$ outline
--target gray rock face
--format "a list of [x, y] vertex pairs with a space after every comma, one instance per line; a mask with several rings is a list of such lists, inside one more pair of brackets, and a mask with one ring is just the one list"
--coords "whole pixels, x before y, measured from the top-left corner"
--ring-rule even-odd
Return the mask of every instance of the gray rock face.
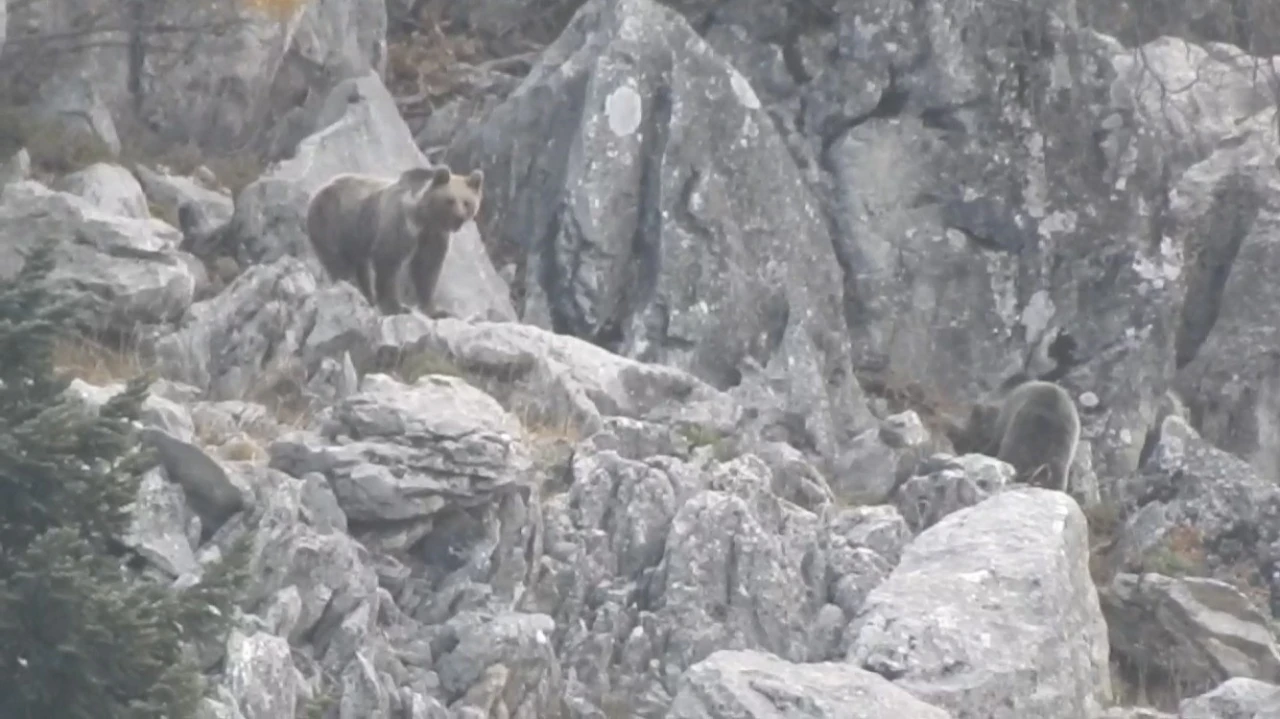
[[198, 447], [171, 436], [162, 430], [149, 427], [143, 429], [140, 434], [141, 439], [156, 450], [168, 478], [182, 488], [192, 509], [200, 518], [206, 535], [211, 534], [232, 516], [244, 508], [245, 500], [239, 489], [232, 482], [223, 468]]
[[1100, 596], [1108, 622], [1110, 643], [1115, 653], [1147, 668], [1156, 668], [1178, 678], [1179, 683], [1190, 691], [1199, 688], [1207, 690], [1232, 677], [1250, 678], [1265, 681], [1280, 681], [1280, 654], [1267, 618], [1237, 589], [1222, 581], [1197, 577], [1175, 578], [1150, 573], [1142, 575], [1119, 574]]
[[[602, 428], [606, 417], [664, 420], [678, 426], [701, 425], [722, 432], [729, 432], [741, 421], [741, 410], [731, 398], [685, 372], [665, 366], [649, 364], [618, 356], [585, 341], [517, 323], [465, 323], [447, 319], [431, 323], [412, 316], [383, 318], [377, 329], [373, 343], [376, 353], [423, 354], [472, 374], [475, 380], [510, 407], [519, 408], [527, 419], [550, 426], [572, 426], [587, 434]], [[490, 377], [501, 377], [501, 382], [486, 381]]]
[[200, 570], [187, 535], [188, 513], [186, 499], [180, 486], [171, 482], [160, 471], [151, 471], [144, 475], [133, 511], [133, 521], [129, 533], [122, 541], [174, 579], [185, 575], [198, 574]]
[[[593, 341], [624, 355], [683, 368], [722, 390], [742, 384], [744, 399], [767, 389], [774, 421], [831, 460], [869, 417], [852, 373], [842, 317], [842, 285], [826, 225], [751, 84], [711, 48], [677, 14], [649, 0], [587, 3], [511, 96], [453, 143], [446, 158], [463, 166], [482, 164], [487, 173], [489, 210], [482, 228], [498, 262], [515, 261], [523, 321]], [[536, 184], [521, 180], [533, 172]]]
[[151, 218], [146, 197], [137, 179], [126, 169], [117, 165], [99, 162], [61, 178], [56, 187], [61, 190], [81, 197], [101, 211], [116, 216], [147, 220]]
[[[167, 64], [148, 54], [138, 98], [145, 122], [206, 148], [269, 147], [272, 165], [233, 200], [207, 176], [101, 163], [53, 180], [22, 151], [0, 168], [0, 277], [13, 274], [36, 238], [59, 237], [58, 291], [88, 300], [83, 329], [140, 339], [136, 359], [164, 376], [143, 411], [141, 437], [160, 450], [161, 467], [144, 477], [124, 541], [150, 580], [188, 587], [240, 537], [251, 536], [251, 585], [229, 641], [193, 648], [214, 685], [201, 716], [222, 719], [326, 714], [330, 719], [561, 719], [825, 716], [1110, 719], [1275, 717], [1279, 656], [1262, 595], [1280, 580], [1280, 498], [1277, 494], [1270, 234], [1278, 185], [1271, 94], [1240, 50], [1164, 37], [1135, 50], [1077, 24], [1074, 2], [973, 3], [590, 0], [562, 27], [575, 3], [431, 2], [421, 28], [468, 17], [474, 31], [508, 47], [553, 25], [560, 38], [540, 52], [468, 68], [462, 54], [445, 64], [466, 81], [417, 133], [459, 171], [484, 169], [487, 194], [477, 221], [455, 232], [432, 318], [419, 313], [380, 318], [349, 284], [329, 282], [311, 255], [301, 221], [311, 194], [340, 171], [390, 175], [426, 161], [387, 85], [384, 2], [314, 0], [281, 23], [218, 5], [210, 21], [235, 21]], [[1084, 421], [1072, 486], [1096, 535], [1092, 554], [1081, 508], [1063, 493], [1009, 487], [1010, 467], [983, 455], [951, 456], [937, 422], [1018, 368], [1060, 369]], [[111, 43], [71, 62], [38, 88], [38, 111], [116, 151], [134, 128], [120, 113], [130, 65]], [[1182, 707], [1110, 707], [1109, 657], [1190, 682]], [[12, 4], [53, 29], [100, 0]], [[67, 395], [95, 407], [121, 388], [76, 381]], [[1077, 346], [1068, 364], [1047, 362], [1047, 340], [1064, 328]], [[184, 252], [172, 223], [183, 205], [204, 217]], [[1101, 611], [1087, 566], [1090, 559], [1109, 572]], [[236, 260], [220, 286], [213, 278], [216, 254]], [[195, 8], [160, 2], [157, 23]], [[405, 17], [424, 3], [391, 2]]]
[[111, 97], [104, 87], [85, 75], [68, 75], [53, 78], [43, 83], [39, 91], [39, 96], [32, 109], [41, 121], [56, 127], [62, 141], [101, 148], [112, 156], [118, 156], [122, 148], [115, 121], [111, 109]]
[[[1137, 112], [1133, 95], [1159, 83], [1135, 84], [1117, 77], [1122, 63], [1145, 67], [1131, 50], [1077, 26], [1077, 4], [1048, 0], [1019, 4], [1018, 9], [952, 4], [937, 6], [888, 1], [814, 6], [741, 0], [719, 3], [684, 0], [672, 3], [750, 80], [823, 208], [844, 274], [844, 307], [857, 366], [880, 368], [935, 388], [953, 401], [971, 401], [1022, 364], [1029, 352], [1055, 327], [1069, 328], [1090, 360], [1067, 379], [1074, 392], [1088, 388], [1103, 398], [1091, 422], [1095, 468], [1119, 475], [1136, 467], [1138, 448], [1132, 438], [1150, 422], [1150, 402], [1174, 373], [1169, 357], [1182, 296], [1182, 256], [1173, 242], [1150, 242], [1155, 211], [1147, 198], [1160, 194], [1161, 154], [1145, 125], [1159, 123], [1162, 111]], [[1044, 40], [1033, 50], [1017, 35], [1024, 31]], [[1140, 376], [1149, 381], [1127, 384], [1110, 378]], [[1080, 94], [1068, 102], [1061, 94], [1067, 85]]]
[[893, 502], [914, 531], [921, 531], [935, 524], [949, 514], [963, 508], [976, 505], [1013, 484], [1015, 474], [1011, 465], [983, 455], [966, 454], [944, 463], [930, 463], [920, 467], [922, 473], [909, 478], [894, 491]]
[[1174, 190], [1180, 199], [1171, 206], [1186, 251], [1201, 259], [1187, 276], [1187, 295], [1176, 351], [1180, 370], [1177, 385], [1195, 414], [1202, 417], [1199, 427], [1208, 440], [1251, 461], [1262, 475], [1273, 476], [1280, 468], [1280, 445], [1268, 429], [1280, 408], [1273, 384], [1274, 362], [1270, 354], [1280, 330], [1265, 309], [1279, 300], [1269, 279], [1280, 264], [1272, 242], [1274, 221], [1280, 209], [1272, 198], [1280, 185], [1279, 152], [1256, 133], [1222, 126], [1232, 117], [1252, 128], [1260, 119], [1249, 120], [1257, 102], [1256, 93], [1239, 73], [1228, 69], [1248, 60], [1237, 55], [1224, 61], [1181, 43], [1166, 41], [1166, 52], [1190, 52], [1191, 69], [1220, 74], [1227, 87], [1204, 99], [1211, 110], [1202, 142], [1212, 142], [1214, 138], [1241, 137], [1239, 145], [1213, 152], [1183, 172]]
[[893, 717], [909, 717], [921, 719], [945, 719], [952, 714], [922, 702], [878, 675], [846, 664], [833, 663], [793, 664], [764, 653], [726, 650], [715, 653], [686, 672], [667, 719], [779, 719], [790, 715], [793, 707], [803, 705], [806, 716], [825, 719], [874, 719]]
[[228, 639], [227, 673], [231, 690], [239, 700], [239, 710], [244, 719], [271, 719], [282, 716], [293, 716], [296, 704], [295, 671], [291, 660], [288, 642], [281, 638], [261, 633], [245, 636], [236, 632]]
[[[555, 685], [546, 675], [559, 672], [552, 648], [551, 639], [555, 626], [550, 617], [540, 614], [503, 614], [483, 623], [464, 628], [457, 636], [458, 644], [452, 651], [442, 657], [437, 665], [442, 688], [449, 698], [460, 698], [479, 683], [486, 683], [486, 672], [495, 667], [506, 669], [505, 700], [512, 711], [537, 709], [537, 715], [554, 710], [559, 697], [547, 696], [542, 686]], [[472, 705], [479, 703], [474, 692], [467, 702]]]
[[[459, 379], [432, 375], [408, 388], [383, 375], [366, 376], [360, 392], [338, 403], [332, 410], [332, 423], [318, 433], [302, 432], [286, 435], [270, 446], [271, 466], [300, 477], [314, 471], [327, 476], [341, 508], [350, 520], [366, 524], [371, 522], [400, 527], [393, 537], [383, 537], [387, 549], [409, 547], [431, 528], [434, 515], [449, 508], [474, 506], [525, 481], [531, 464], [518, 422], [493, 399]], [[340, 449], [328, 444], [339, 437], [345, 440]]]
[[892, 574], [870, 594], [860, 615], [850, 624], [848, 661], [886, 676], [924, 701], [951, 710], [958, 717], [1079, 717], [1095, 715], [1111, 700], [1106, 629], [1088, 567], [1087, 529], [1084, 516], [1070, 498], [1059, 492], [1029, 488], [1008, 491], [947, 516], [911, 543]]
[[[299, 260], [251, 267], [223, 292], [210, 300], [194, 305], [177, 330], [155, 340], [154, 352], [167, 374], [209, 392], [212, 399], [238, 399], [251, 395], [256, 388], [273, 380], [272, 374], [286, 375], [302, 361], [302, 346], [317, 323], [318, 306], [333, 306], [342, 299], [359, 295], [353, 287], [335, 287], [318, 293], [315, 279]], [[344, 312], [346, 322], [372, 321], [371, 312], [357, 307], [355, 312]]]
[[171, 217], [177, 219], [180, 206], [186, 203], [191, 203], [197, 206], [210, 225], [219, 226], [229, 221], [233, 213], [233, 204], [231, 198], [224, 194], [204, 186], [192, 178], [161, 172], [139, 164], [133, 169], [150, 204], [162, 209]]
[[1168, 559], [1188, 573], [1208, 573], [1239, 585], [1241, 578], [1253, 590], [1275, 594], [1278, 578], [1273, 572], [1280, 555], [1280, 489], [1243, 460], [1208, 444], [1178, 416], [1169, 416], [1163, 421], [1158, 438], [1142, 472], [1121, 484], [1121, 494], [1129, 510], [1115, 548], [1120, 566], [1130, 571], [1140, 571], [1153, 560]]
[[1200, 696], [1184, 700], [1178, 708], [1178, 719], [1273, 719], [1280, 716], [1280, 686], [1248, 678], [1234, 678], [1226, 681], [1212, 691]]
[[[160, 2], [148, 7], [156, 32], [144, 31], [145, 55], [131, 83], [128, 43], [89, 43], [84, 50], [61, 57], [42, 93], [50, 103], [72, 110], [80, 109], [67, 98], [97, 97], [104, 117], [136, 108], [142, 119], [171, 139], [221, 153], [246, 146], [272, 117], [290, 106], [305, 86], [299, 87], [300, 65], [315, 74], [336, 75], [338, 79], [385, 66], [386, 5], [376, 0], [359, 0], [347, 3], [318, 2], [308, 8], [282, 6], [284, 14], [263, 11], [272, 6], [222, 2], [198, 6], [177, 2]], [[37, 36], [89, 26], [103, 31], [127, 26], [128, 13], [114, 3], [89, 0], [82, 2], [50, 2], [23, 9]]]
[[58, 267], [49, 281], [82, 303], [78, 322], [90, 330], [132, 332], [139, 323], [157, 323], [178, 318], [191, 303], [196, 281], [189, 267], [182, 261], [176, 247], [179, 238], [176, 230], [161, 221], [113, 214], [76, 195], [54, 191], [33, 180], [9, 184], [4, 190], [4, 202], [0, 204], [0, 275], [15, 276], [22, 264], [21, 256], [43, 239], [80, 238], [80, 242], [57, 242]]
[[1177, 719], [1174, 715], [1148, 708], [1136, 707], [1112, 707], [1103, 713], [1100, 719]]

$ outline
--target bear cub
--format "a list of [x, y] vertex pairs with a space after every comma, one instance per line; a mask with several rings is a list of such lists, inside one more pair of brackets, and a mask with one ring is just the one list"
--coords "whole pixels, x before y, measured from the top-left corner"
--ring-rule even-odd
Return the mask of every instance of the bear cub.
[[408, 169], [394, 179], [358, 174], [340, 174], [316, 192], [309, 204], [306, 221], [308, 238], [321, 264], [334, 281], [346, 281], [355, 285], [372, 305], [389, 315], [404, 312], [399, 296], [399, 278], [406, 265], [416, 291], [417, 305], [425, 313], [438, 281], [451, 236], [478, 213], [483, 193], [484, 174], [479, 168], [466, 175], [455, 175], [448, 166]]
[[977, 452], [1009, 462], [1016, 470], [1015, 481], [1060, 491], [1068, 491], [1070, 470], [1081, 433], [1080, 417], [1071, 396], [1059, 385], [1050, 381], [1032, 380], [1021, 373], [1005, 381], [990, 400], [974, 404], [966, 424], [948, 433], [958, 453]]

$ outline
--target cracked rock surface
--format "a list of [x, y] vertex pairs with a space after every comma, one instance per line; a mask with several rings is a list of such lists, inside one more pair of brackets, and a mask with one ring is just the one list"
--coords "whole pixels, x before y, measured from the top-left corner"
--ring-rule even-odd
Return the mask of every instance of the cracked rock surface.
[[[1280, 538], [1277, 242], [1280, 184], [1273, 95], [1257, 77], [1268, 58], [1167, 26], [1136, 34], [1117, 8], [1056, 0], [1004, 3], [812, 0], [594, 0], [563, 2], [361, 0], [311, 3], [280, 23], [222, 4], [208, 12], [241, 30], [203, 35], [168, 65], [133, 62], [120, 47], [88, 48], [35, 85], [32, 113], [100, 143], [105, 156], [63, 173], [49, 170], [36, 146], [0, 158], [0, 276], [13, 277], [38, 239], [55, 239], [57, 293], [80, 304], [71, 330], [121, 345], [156, 375], [137, 436], [160, 460], [143, 478], [124, 538], [146, 580], [188, 587], [244, 536], [251, 539], [251, 584], [227, 638], [198, 652], [210, 682], [201, 715], [212, 719], [781, 719], [785, 717], [965, 719], [1223, 719], [1280, 717]], [[391, 176], [428, 162], [485, 174], [481, 211], [452, 235], [433, 309], [386, 316], [323, 271], [305, 236], [310, 196], [340, 172]], [[960, 444], [949, 426], [1018, 370], [1057, 381], [1075, 402], [1082, 426], [1066, 493], [1019, 485], [1010, 465]], [[231, 189], [210, 167], [175, 167], [133, 156], [133, 119], [213, 158], [249, 151], [261, 164]], [[68, 386], [67, 397], [93, 410], [124, 388], [125, 374], [96, 359]], [[16, 32], [71, 23], [65, 7], [0, 6], [0, 47], [11, 53]], [[1205, 28], [1222, 8], [1189, 2], [1174, 15]], [[157, 3], [158, 23], [184, 19], [176, 2]], [[434, 85], [441, 66], [463, 79], [446, 91]], [[422, 98], [403, 96], [405, 72], [421, 81]]]

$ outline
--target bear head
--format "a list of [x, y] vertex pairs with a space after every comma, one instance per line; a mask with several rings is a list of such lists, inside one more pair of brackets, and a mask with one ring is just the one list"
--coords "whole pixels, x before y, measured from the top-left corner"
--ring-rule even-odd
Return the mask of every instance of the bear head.
[[484, 175], [478, 168], [467, 175], [454, 174], [448, 166], [441, 166], [433, 169], [415, 168], [402, 174], [401, 181], [410, 186], [413, 197], [413, 221], [420, 227], [444, 226], [451, 232], [456, 232], [467, 222], [476, 216], [482, 199]]

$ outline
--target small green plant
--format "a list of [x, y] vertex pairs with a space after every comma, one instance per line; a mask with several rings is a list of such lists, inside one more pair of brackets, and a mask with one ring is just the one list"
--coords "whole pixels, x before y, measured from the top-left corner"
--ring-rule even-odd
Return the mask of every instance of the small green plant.
[[723, 434], [717, 430], [703, 425], [693, 424], [683, 424], [677, 431], [689, 444], [691, 450], [704, 446], [715, 445], [723, 439]]
[[1171, 577], [1179, 577], [1189, 575], [1194, 568], [1194, 564], [1186, 558], [1178, 555], [1166, 547], [1157, 547], [1146, 553], [1141, 561], [1141, 568], [1144, 573], [1148, 572], [1155, 573]]
[[1206, 560], [1202, 534], [1197, 528], [1183, 525], [1172, 528], [1160, 544], [1144, 553], [1140, 561], [1140, 570], [1144, 572], [1153, 572], [1172, 577], [1191, 576], [1201, 576], [1205, 574]]
[[303, 708], [303, 715], [308, 719], [324, 719], [330, 709], [336, 702], [336, 698], [332, 690], [327, 688], [322, 688], [316, 692], [316, 694], [308, 700]]
[[257, 461], [266, 457], [265, 451], [255, 442], [246, 436], [241, 435], [222, 444], [218, 451], [219, 456], [229, 461]]
[[720, 462], [727, 462], [740, 455], [741, 451], [735, 438], [720, 431], [703, 425], [693, 424], [681, 424], [675, 431], [688, 442], [690, 452], [703, 447], [711, 447], [711, 456]]
[[524, 442], [530, 450], [531, 458], [543, 484], [544, 495], [549, 496], [567, 489], [568, 481], [562, 481], [567, 477], [577, 443], [583, 438], [580, 428], [568, 418], [553, 419], [545, 408], [537, 408], [527, 404], [518, 404], [511, 410], [520, 420], [524, 428]]
[[202, 643], [225, 642], [226, 636], [233, 626], [234, 616], [230, 610], [241, 603], [247, 586], [254, 545], [255, 533], [247, 532], [234, 540], [219, 560], [209, 565], [198, 583], [182, 591], [181, 596], [184, 601], [180, 623], [186, 630], [187, 638]]
[[263, 162], [253, 153], [246, 151], [224, 156], [209, 156], [205, 158], [205, 164], [222, 185], [234, 196], [250, 184], [260, 178], [265, 168]]
[[1112, 504], [1100, 503], [1083, 509], [1090, 532], [1095, 538], [1108, 538], [1114, 536], [1121, 523], [1121, 515], [1118, 507]]
[[161, 220], [176, 228], [180, 227], [176, 207], [169, 205], [159, 205], [149, 201], [148, 206], [149, 215], [153, 218]]
[[406, 383], [412, 384], [422, 377], [427, 375], [438, 374], [465, 378], [462, 370], [448, 358], [429, 350], [419, 350], [402, 357], [393, 373]]

